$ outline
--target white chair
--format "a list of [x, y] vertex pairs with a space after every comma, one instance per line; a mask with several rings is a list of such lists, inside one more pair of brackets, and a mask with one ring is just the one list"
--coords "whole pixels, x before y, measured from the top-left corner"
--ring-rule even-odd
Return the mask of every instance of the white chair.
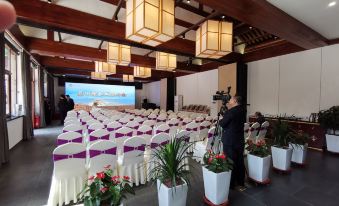
[[114, 121], [109, 118], [106, 118], [105, 121], [104, 119], [102, 123], [107, 127], [107, 125], [112, 122]]
[[140, 125], [146, 120], [142, 117], [140, 116], [136, 116], [138, 117], [134, 118], [134, 120], [132, 120], [138, 122], [139, 126]]
[[105, 127], [106, 126], [102, 123], [92, 123], [94, 124], [90, 124], [88, 127], [88, 134], [89, 134], [94, 131], [98, 129], [104, 129]]
[[57, 141], [57, 145], [61, 145], [72, 142], [75, 143], [81, 143], [79, 144], [83, 143], [83, 139], [82, 134], [78, 133], [79, 132], [69, 131], [71, 132], [66, 132], [59, 135], [58, 134]]
[[137, 136], [141, 136], [145, 139], [146, 143], [146, 145], [149, 145], [152, 137], [153, 131], [152, 127], [147, 125], [141, 125], [138, 129], [136, 134]]
[[252, 140], [254, 142], [256, 141], [256, 137], [258, 132], [258, 128], [260, 127], [260, 124], [258, 122], [254, 123], [250, 128], [249, 131], [248, 140]]
[[153, 128], [155, 126], [156, 122], [155, 120], [145, 120], [142, 125], [147, 125]]
[[211, 149], [211, 142], [213, 141], [213, 137], [215, 129], [215, 127], [213, 127], [208, 130], [207, 140], [206, 138], [204, 141], [198, 142], [196, 143], [194, 153], [192, 158], [196, 160], [197, 162], [202, 163], [203, 163], [203, 157], [207, 151]]
[[92, 144], [97, 141], [100, 140], [109, 140], [110, 134], [106, 129], [98, 129], [94, 131], [89, 134], [89, 139], [88, 139], [90, 143], [91, 144]]
[[199, 126], [199, 128], [198, 141], [202, 141], [203, 140], [207, 137], [208, 131], [211, 125], [211, 122], [207, 121], [203, 121]]
[[174, 118], [177, 119], [178, 119], [178, 116], [174, 113], [170, 113], [168, 116], [169, 121], [170, 120]]
[[[181, 141], [183, 141], [187, 143], [191, 142], [190, 141], [190, 132], [189, 132], [184, 129], [180, 130], [175, 136], [175, 138]], [[187, 170], [189, 170], [188, 161], [188, 160], [186, 157], [183, 163], [184, 164], [188, 165], [184, 168]], [[191, 152], [192, 149], [190, 147], [187, 152]]]
[[67, 117], [77, 117], [77, 115], [78, 115], [76, 111], [72, 110], [73, 111], [68, 111], [67, 113]]
[[109, 130], [110, 134], [110, 138], [111, 140], [115, 140], [115, 133], [118, 129], [122, 128], [123, 125], [117, 121], [113, 121], [109, 123], [106, 128], [108, 132]]
[[244, 139], [246, 140], [248, 138], [250, 125], [248, 124], [250, 123], [244, 123]]
[[78, 119], [75, 115], [75, 117], [66, 117], [64, 121], [65, 123], [71, 121], [78, 121]]
[[154, 132], [155, 134], [162, 133], [162, 132], [165, 133], [169, 134], [170, 130], [170, 129], [169, 125], [168, 125], [164, 123], [165, 124], [162, 124], [157, 127], [156, 127]]
[[195, 122], [199, 124], [203, 122], [204, 121], [204, 117], [200, 116], [199, 116], [195, 118]]
[[120, 124], [121, 123], [123, 125], [125, 125], [131, 120], [127, 117], [124, 117], [118, 120]]
[[99, 115], [96, 119], [101, 122], [102, 122], [106, 119], [108, 118], [103, 115]]
[[267, 131], [269, 127], [269, 123], [270, 122], [267, 121], [263, 122], [259, 130], [259, 132], [256, 139], [256, 142], [260, 140], [263, 140], [265, 137], [267, 133]]
[[106, 166], [110, 165], [110, 170], [111, 168], [114, 173], [114, 175], [118, 175], [117, 168], [117, 147], [115, 142], [106, 140], [101, 140], [92, 144], [89, 148], [89, 153], [88, 151], [89, 156], [88, 167], [88, 176], [95, 176], [96, 173], [103, 171]]
[[122, 176], [127, 176], [131, 177], [131, 183], [133, 183], [137, 186], [140, 184], [145, 184], [146, 182], [146, 171], [144, 161], [144, 155], [146, 143], [144, 139], [143, 138], [138, 136], [134, 136], [129, 138], [124, 141], [123, 146], [123, 152], [121, 156], [122, 157], [118, 159], [119, 169], [119, 175]]
[[134, 130], [137, 130], [139, 127], [140, 126], [138, 122], [136, 121], [129, 121], [125, 126], [130, 128]]
[[176, 134], [179, 126], [180, 121], [178, 120], [180, 119], [174, 118], [173, 118], [168, 121], [167, 122], [167, 123], [170, 128], [170, 135], [172, 136]]
[[165, 145], [168, 144], [171, 138], [168, 133], [160, 133], [153, 136], [150, 142], [150, 148], [145, 154], [146, 163], [147, 177], [151, 176], [150, 175], [150, 171], [155, 167], [154, 161], [157, 161], [155, 157], [154, 156], [154, 152], [160, 147]]
[[209, 116], [207, 116], [206, 115], [205, 120], [208, 121], [212, 122], [213, 121], [213, 117]]
[[110, 117], [111, 122], [112, 121], [117, 121], [121, 119], [122, 118], [121, 115], [118, 115], [116, 114]]
[[188, 123], [192, 122], [192, 119], [187, 117], [185, 117], [182, 121], [182, 125], [181, 123], [182, 128], [186, 128], [185, 127]]
[[189, 152], [193, 152], [195, 144], [195, 142], [199, 139], [197, 138], [198, 134], [198, 127], [199, 125], [195, 122], [191, 122], [189, 123], [185, 126], [185, 130], [188, 132], [189, 132], [190, 137], [190, 141], [188, 141], [192, 143], [192, 145], [189, 150]]
[[79, 132], [77, 133], [82, 134], [83, 132], [83, 126], [79, 124], [72, 124], [65, 126], [63, 129], [63, 133], [72, 131], [75, 132]]
[[68, 121], [64, 123], [64, 127], [71, 125], [82, 125], [81, 122], [80, 122], [77, 120], [71, 120], [69, 121]]
[[53, 152], [53, 157], [54, 167], [51, 186], [48, 201], [48, 206], [64, 205], [68, 205], [72, 201], [77, 203], [77, 195], [82, 191], [86, 181], [87, 175], [87, 171], [85, 166], [86, 154], [86, 150], [85, 145], [81, 144], [73, 143], [68, 143], [57, 147]]
[[125, 140], [133, 136], [133, 130], [131, 128], [123, 126], [123, 127], [115, 131], [114, 138], [115, 141], [117, 145], [119, 154], [123, 153], [122, 152], [122, 147]]
[[156, 120], [157, 119], [157, 115], [152, 113], [148, 116], [148, 120]]

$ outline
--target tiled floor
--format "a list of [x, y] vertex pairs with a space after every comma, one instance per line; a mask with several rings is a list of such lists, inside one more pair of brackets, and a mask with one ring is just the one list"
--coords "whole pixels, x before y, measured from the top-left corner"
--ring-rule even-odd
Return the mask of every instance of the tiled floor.
[[[257, 186], [253, 185], [243, 192], [231, 191], [229, 197], [231, 206], [257, 206], [261, 205], [284, 206], [305, 206], [309, 205], [330, 206], [339, 206], [339, 156], [331, 155], [313, 151], [309, 151], [308, 158], [307, 167], [303, 168], [293, 168], [291, 175], [283, 175], [272, 172], [272, 183], [267, 186]], [[10, 153], [10, 163], [0, 168], [0, 206], [41, 206], [46, 204], [48, 196], [52, 172], [53, 168], [51, 155], [55, 145], [55, 141], [57, 134], [61, 132], [61, 128], [48, 128], [35, 131], [35, 138], [31, 141], [19, 143]], [[137, 206], [153, 206], [157, 205], [157, 197], [156, 186], [152, 184], [136, 188], [136, 196], [130, 196], [124, 205]], [[191, 186], [189, 190], [187, 204], [189, 206], [203, 206], [202, 197], [204, 192], [202, 178], [201, 168], [198, 164], [194, 164], [192, 176]]]

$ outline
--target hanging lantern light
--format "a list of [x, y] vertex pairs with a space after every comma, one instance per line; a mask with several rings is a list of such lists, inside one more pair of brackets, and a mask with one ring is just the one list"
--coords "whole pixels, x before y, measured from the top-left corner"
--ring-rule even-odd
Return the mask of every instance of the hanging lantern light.
[[131, 47], [126, 45], [124, 45], [108, 42], [107, 51], [107, 62], [110, 63], [115, 64], [122, 65], [126, 66], [130, 64], [131, 60]]
[[134, 76], [132, 75], [128, 75], [124, 74], [123, 77], [123, 82], [134, 82]]
[[171, 71], [175, 69], [177, 65], [176, 56], [177, 55], [161, 52], [156, 52], [156, 69], [159, 70], [166, 70]]
[[148, 78], [151, 77], [151, 68], [138, 66], [134, 66], [134, 77], [144, 78]]
[[207, 20], [200, 26], [196, 32], [196, 55], [197, 57], [218, 59], [232, 52], [233, 26], [234, 25], [230, 22], [219, 21], [211, 20]]
[[107, 78], [106, 73], [100, 72], [91, 72], [91, 79], [98, 80], [106, 80]]
[[126, 0], [126, 39], [152, 46], [156, 46], [162, 43], [174, 38], [174, 0]]
[[116, 74], [116, 66], [115, 64], [111, 64], [106, 62], [96, 61], [95, 64], [95, 72], [100, 73], [106, 73], [107, 75]]

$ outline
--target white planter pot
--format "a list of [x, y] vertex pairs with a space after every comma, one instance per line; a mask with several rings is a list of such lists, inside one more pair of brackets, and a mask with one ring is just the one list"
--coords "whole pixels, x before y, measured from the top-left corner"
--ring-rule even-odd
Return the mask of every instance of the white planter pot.
[[339, 135], [339, 130], [335, 130], [335, 135]]
[[271, 147], [272, 153], [273, 167], [276, 169], [283, 171], [289, 171], [290, 169], [292, 154], [292, 149], [290, 148], [280, 148], [273, 146]]
[[299, 145], [290, 143], [289, 148], [290, 148], [294, 151], [292, 153], [292, 157], [291, 161], [298, 164], [305, 164], [306, 160], [307, 150], [308, 145]]
[[334, 135], [330, 135], [326, 134], [326, 138], [327, 148], [328, 151], [336, 153], [339, 153], [339, 136]]
[[271, 162], [271, 155], [262, 158], [251, 154], [248, 154], [247, 157], [248, 165], [248, 169], [249, 177], [254, 180], [261, 183], [268, 182], [269, 180], [269, 173]]
[[205, 193], [205, 197], [211, 202], [216, 205], [219, 205], [228, 201], [229, 187], [230, 186], [231, 174], [232, 171], [219, 173], [215, 173], [211, 171], [210, 171], [204, 167], [202, 167], [203, 171], [203, 176]]
[[159, 206], [185, 206], [186, 204], [187, 195], [188, 189], [187, 183], [177, 186], [174, 188], [169, 188], [165, 185], [160, 182], [160, 180], [157, 180], [158, 198], [158, 200]]

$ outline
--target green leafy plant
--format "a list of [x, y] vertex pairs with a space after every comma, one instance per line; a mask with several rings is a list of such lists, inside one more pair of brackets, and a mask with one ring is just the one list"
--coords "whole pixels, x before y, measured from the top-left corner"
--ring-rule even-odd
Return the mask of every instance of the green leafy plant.
[[304, 145], [308, 143], [311, 138], [309, 134], [306, 133], [302, 130], [292, 130], [291, 135], [292, 140], [293, 138], [293, 143], [299, 145]]
[[126, 193], [135, 194], [133, 189], [130, 185], [129, 177], [127, 176], [122, 177], [118, 176], [112, 176], [112, 170], [110, 169], [110, 165], [106, 166], [104, 171], [97, 173], [95, 177], [93, 176], [90, 177], [84, 187], [84, 188], [80, 194], [78, 194], [79, 202], [84, 202], [84, 206], [99, 206], [103, 205], [112, 206], [117, 206], [121, 204], [122, 199], [126, 198]]
[[289, 143], [293, 143], [293, 139], [291, 133], [292, 131], [288, 124], [288, 123], [285, 122], [280, 118], [279, 117], [277, 123], [273, 125], [272, 135], [274, 139], [273, 138], [273, 142], [274, 146], [281, 148], [287, 148], [289, 145]]
[[215, 173], [218, 173], [227, 172], [233, 169], [233, 161], [223, 153], [217, 154], [212, 151], [212, 150], [208, 150], [210, 151], [206, 152], [203, 158], [204, 166], [209, 170]]
[[318, 120], [320, 124], [323, 128], [327, 130], [332, 130], [327, 132], [330, 134], [334, 134], [335, 129], [336, 130], [339, 130], [339, 106], [334, 106], [329, 109], [320, 111], [318, 115]]
[[256, 142], [251, 141], [253, 140], [248, 140], [246, 144], [246, 150], [249, 151], [249, 154], [260, 157], [266, 157], [270, 155], [270, 147], [266, 142], [265, 140], [259, 140]]
[[170, 188], [175, 187], [178, 185], [181, 185], [185, 183], [189, 184], [189, 174], [190, 172], [186, 169], [188, 165], [188, 157], [187, 153], [188, 149], [193, 145], [184, 141], [189, 137], [183, 137], [181, 138], [174, 138], [167, 144], [159, 147], [155, 150], [151, 156], [151, 161], [155, 166], [150, 170], [149, 178], [154, 180], [158, 179], [163, 184]]

